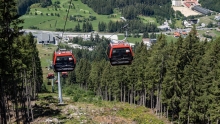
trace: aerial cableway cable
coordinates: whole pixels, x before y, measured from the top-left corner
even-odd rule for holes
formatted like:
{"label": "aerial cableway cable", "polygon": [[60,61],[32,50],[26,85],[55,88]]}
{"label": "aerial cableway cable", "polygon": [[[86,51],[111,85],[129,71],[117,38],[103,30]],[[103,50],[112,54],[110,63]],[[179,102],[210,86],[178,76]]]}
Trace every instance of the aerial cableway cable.
{"label": "aerial cableway cable", "polygon": [[[125,38],[122,40],[111,40],[110,44],[108,46],[107,51],[107,55],[109,59],[110,63],[112,66],[119,65],[128,65],[132,64],[133,57],[134,55],[132,51],[131,45],[127,42],[126,43],[127,36],[127,32],[128,24],[126,24],[121,28],[126,29],[126,31]],[[126,22],[126,19],[123,17],[121,17],[122,20]]]}
{"label": "aerial cableway cable", "polygon": [[63,34],[64,34],[67,21],[69,13],[69,11],[72,5],[72,0],[70,0],[69,8],[68,9],[65,22],[64,25],[63,31],[62,34],[62,40],[63,38]]}

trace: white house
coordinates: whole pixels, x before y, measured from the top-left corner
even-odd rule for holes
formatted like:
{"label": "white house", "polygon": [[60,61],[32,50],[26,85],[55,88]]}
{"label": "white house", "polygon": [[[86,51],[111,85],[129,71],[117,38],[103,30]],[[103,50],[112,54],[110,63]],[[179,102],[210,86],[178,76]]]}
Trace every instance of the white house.
{"label": "white house", "polygon": [[168,21],[166,21],[161,25],[157,27],[161,30],[165,30],[164,31],[170,30],[170,27]]}
{"label": "white house", "polygon": [[149,38],[144,38],[143,40],[142,38],[142,42],[146,45],[147,45],[147,48],[151,48],[149,47],[153,44],[151,43]]}
{"label": "white house", "polygon": [[180,0],[172,0],[172,6],[181,6],[182,5],[182,1]]}

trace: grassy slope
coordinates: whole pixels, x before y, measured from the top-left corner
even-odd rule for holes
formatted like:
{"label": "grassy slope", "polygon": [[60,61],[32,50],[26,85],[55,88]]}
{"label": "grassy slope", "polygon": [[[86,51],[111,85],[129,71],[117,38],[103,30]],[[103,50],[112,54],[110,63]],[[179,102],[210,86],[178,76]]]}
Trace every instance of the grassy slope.
{"label": "grassy slope", "polygon": [[212,16],[204,16],[199,18],[201,23],[205,23],[206,25],[211,22],[215,22],[214,19],[215,15],[210,15]]}
{"label": "grassy slope", "polygon": [[[200,35],[204,35],[203,34],[212,36],[214,40],[215,39],[218,38],[220,36],[220,32],[216,30],[198,30],[198,32]],[[208,33],[207,34],[207,32],[208,32]]]}
{"label": "grassy slope", "polygon": [[184,28],[184,26],[182,24],[182,20],[176,20],[176,22],[175,26],[178,28]]}
{"label": "grassy slope", "polygon": [[145,23],[157,23],[157,25],[159,25],[156,20],[155,18],[147,16],[148,17],[144,16],[139,16],[140,19]]}
{"label": "grassy slope", "polygon": [[38,44],[37,47],[39,51],[39,56],[41,60],[41,64],[43,72],[43,78],[44,84],[45,84],[47,89],[51,89],[51,88],[48,84],[47,86],[48,79],[46,78],[48,73],[54,73],[53,70],[49,69],[51,70],[48,70],[48,65],[49,67],[51,60],[52,62],[52,56],[53,52],[57,47],[53,45],[43,46],[40,44]]}
{"label": "grassy slope", "polygon": [[[32,15],[25,15],[21,17],[21,19],[25,19],[24,28],[28,28],[30,26],[36,26],[40,29],[45,30],[54,30],[57,28],[63,28],[64,26],[65,21],[67,13],[66,11],[68,8],[69,7],[68,0],[62,0],[60,6],[62,8],[58,8],[58,9],[56,12],[53,6],[51,6],[47,8],[42,8],[37,4],[31,6],[31,9]],[[69,16],[72,15],[77,15],[79,14],[87,18],[91,15],[92,16],[96,16],[96,20],[92,21],[93,27],[96,31],[98,28],[98,23],[101,21],[108,23],[111,20],[119,20],[120,15],[117,13],[113,13],[118,16],[112,18],[108,18],[108,15],[99,15],[86,5],[84,4],[79,0],[80,1],[73,1],[73,3],[75,7],[75,9],[73,8],[69,10]],[[67,21],[66,28],[74,28],[77,23],[78,25],[78,22],[71,21]],[[58,13],[60,14],[60,17],[54,16],[46,16],[46,13],[50,14],[53,13],[53,14]],[[43,16],[39,15],[41,14],[36,15],[33,13],[38,12],[38,13],[42,12],[43,14]],[[56,27],[55,24],[56,20],[57,22]],[[82,23],[80,23],[81,25],[82,27]],[[51,24],[51,28],[50,26]]]}
{"label": "grassy slope", "polygon": [[[69,8],[68,0],[62,0],[60,4],[60,7],[56,12],[54,6],[52,6],[45,8],[41,8],[39,4],[35,4],[31,6],[30,14],[31,12],[32,14],[23,15],[20,19],[24,19],[25,23],[23,24],[24,28],[30,28],[28,27],[33,26],[37,27],[42,30],[54,30],[57,28],[63,29],[65,21],[65,18],[67,14],[66,10]],[[86,5],[84,4],[79,0],[77,1],[73,1],[75,8],[70,9],[69,13],[69,17],[71,15],[79,15],[79,14],[87,18],[90,16],[96,16],[97,19],[93,21],[92,20],[93,29],[97,31],[98,27],[98,23],[102,21],[107,23],[111,20],[113,21],[120,20],[120,12],[116,9],[114,12],[115,17],[108,18],[108,15],[99,15]],[[78,22],[71,21],[67,21],[66,28],[74,28],[77,23],[78,25]],[[156,22],[155,18],[147,17],[142,17],[146,23],[149,22]],[[50,14],[53,13],[53,14],[58,13],[60,14],[60,17],[54,16],[46,16],[46,13]],[[37,14],[39,15],[35,15],[35,12],[39,13]],[[42,16],[40,13],[41,11],[43,14]],[[82,23],[80,23],[81,27],[82,29]],[[55,0],[52,1],[55,2]]]}

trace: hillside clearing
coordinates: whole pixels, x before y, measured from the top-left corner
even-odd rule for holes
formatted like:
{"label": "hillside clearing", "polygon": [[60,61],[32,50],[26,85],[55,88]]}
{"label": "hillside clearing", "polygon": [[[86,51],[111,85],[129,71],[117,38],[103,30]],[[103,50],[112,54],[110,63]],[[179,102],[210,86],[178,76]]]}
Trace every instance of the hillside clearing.
{"label": "hillside clearing", "polygon": [[[47,81],[46,77],[49,72],[53,72],[52,70],[48,70],[48,68],[44,68],[49,65],[48,60],[51,60],[52,54],[57,47],[53,45],[45,46],[38,44],[37,47],[39,51],[39,55],[41,59],[41,61],[43,72],[44,83],[49,93],[39,93],[38,99],[32,103],[33,107],[34,115],[34,120],[31,124],[36,124],[36,123],[40,124],[50,122],[57,123],[59,122],[67,124],[84,123],[113,123],[117,123],[136,124],[140,123],[159,124],[168,124],[167,119],[163,117],[161,118],[157,117],[151,110],[145,107],[126,103],[122,102],[110,101],[104,101],[95,96],[81,95],[81,93],[85,93],[88,91],[83,91],[79,92],[74,90],[79,90],[78,86],[74,85],[68,86],[71,90],[68,91],[73,95],[67,95],[64,93],[68,90],[63,88],[63,98],[64,104],[58,104],[58,98],[57,87],[55,84],[55,91],[53,94],[51,91],[51,85],[47,85]],[[76,101],[76,97],[80,99],[82,101]],[[80,95],[76,93],[80,93]]]}
{"label": "hillside clearing", "polygon": [[62,105],[57,104],[55,98],[49,97],[52,95],[57,95],[55,94],[40,94],[40,96],[45,96],[43,97],[39,97],[39,100],[35,102],[34,108],[35,114],[35,120],[31,123],[33,124],[38,123],[42,124],[43,123],[51,122],[56,123],[61,122],[66,124],[81,123],[117,123],[136,124],[140,123],[159,124],[168,124],[168,123],[164,117],[160,118],[155,116],[151,110],[142,106],[133,105],[127,104],[129,103],[112,102],[102,101],[94,103],[78,102],[73,102],[69,97],[65,97],[64,102],[66,104],[60,104]]}

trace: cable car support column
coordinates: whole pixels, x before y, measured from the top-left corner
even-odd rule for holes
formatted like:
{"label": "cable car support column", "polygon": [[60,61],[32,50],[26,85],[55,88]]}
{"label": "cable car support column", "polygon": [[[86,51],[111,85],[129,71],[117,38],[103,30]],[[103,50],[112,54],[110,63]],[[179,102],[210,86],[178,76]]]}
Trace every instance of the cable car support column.
{"label": "cable car support column", "polygon": [[52,80],[52,93],[54,93],[54,77]]}
{"label": "cable car support column", "polygon": [[62,87],[60,79],[60,72],[58,72],[58,90],[59,98],[58,98],[59,100],[59,104],[63,104],[62,93]]}
{"label": "cable car support column", "polygon": [[[60,72],[58,72],[58,95],[59,99],[58,97],[59,101],[59,104],[63,104],[62,91],[62,84],[60,80]],[[63,35],[65,31],[66,24],[68,19],[69,10],[70,10],[72,4],[72,0],[70,0],[69,9],[68,9],[65,22],[64,27],[62,34],[62,39],[60,40],[63,40]],[[58,46],[58,50],[60,47],[60,42],[62,41],[59,41]]]}

